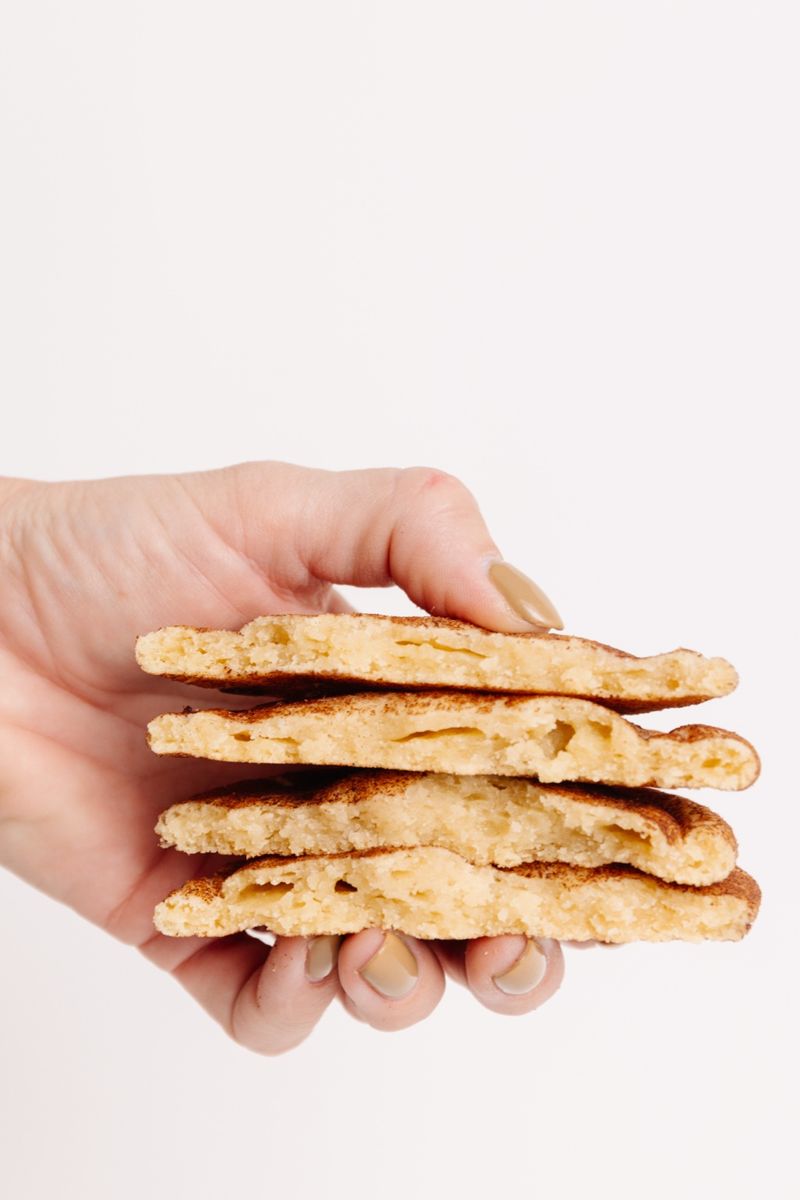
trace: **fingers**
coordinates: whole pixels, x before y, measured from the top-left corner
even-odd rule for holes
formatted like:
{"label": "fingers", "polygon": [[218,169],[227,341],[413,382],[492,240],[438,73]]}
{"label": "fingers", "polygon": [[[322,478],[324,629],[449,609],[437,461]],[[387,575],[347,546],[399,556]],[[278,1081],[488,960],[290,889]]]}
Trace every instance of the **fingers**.
{"label": "fingers", "polygon": [[467,944],[464,954],[464,964],[467,984],[477,999],[486,1007],[495,1012],[508,1015],[521,1015],[537,1008],[553,995],[562,982],[564,971],[563,955],[559,943],[550,939],[527,939],[520,935],[477,939]]}
{"label": "fingers", "polygon": [[[172,974],[239,1044],[260,1054],[275,1055],[291,1050],[307,1038],[339,991],[350,1014],[377,1029],[394,1032],[419,1022],[432,1012],[444,993],[444,975],[436,955],[428,945],[403,935],[370,930],[348,937],[278,938],[272,948],[244,935],[206,943],[183,943],[183,961],[169,963]],[[175,948],[173,939],[155,938],[145,951],[153,961],[165,961],[159,945]]]}
{"label": "fingers", "polygon": [[339,938],[278,938],[270,950],[253,938],[225,938],[199,950],[171,972],[239,1044],[260,1054],[277,1055],[296,1047],[309,1035],[339,991],[336,963]]}
{"label": "fingers", "polygon": [[534,582],[503,560],[472,494],[458,479],[441,470],[426,467],[330,472],[277,463],[247,463],[223,471],[183,477],[200,505],[249,560],[259,564],[279,592],[323,605],[323,586],[332,581],[372,587],[398,583],[416,604],[432,613],[462,618],[498,631],[520,631],[563,626],[556,609]]}
{"label": "fingers", "polygon": [[335,966],[339,940],[333,937],[311,938],[278,938],[260,971],[253,973],[237,996],[231,1015],[231,1033],[240,1044],[264,1054],[282,1053],[300,1044],[311,1032],[339,990]]}
{"label": "fingers", "polygon": [[376,930],[368,930],[345,939],[341,946],[338,961],[339,980],[344,993],[345,1007],[355,1016],[377,1029],[387,1031],[400,1030],[421,1021],[431,1013],[443,996],[445,985],[442,969],[432,949],[425,943],[404,935]]}

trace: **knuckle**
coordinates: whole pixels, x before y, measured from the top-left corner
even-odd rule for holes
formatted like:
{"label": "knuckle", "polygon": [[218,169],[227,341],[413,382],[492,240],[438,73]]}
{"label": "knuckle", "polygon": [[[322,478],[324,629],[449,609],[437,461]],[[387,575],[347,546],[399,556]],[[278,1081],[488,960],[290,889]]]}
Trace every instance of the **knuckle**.
{"label": "knuckle", "polygon": [[414,495],[427,500],[431,496],[438,498],[441,494],[463,493],[467,492],[466,487],[458,477],[440,468],[428,466],[411,466],[403,469],[401,475],[403,485]]}
{"label": "knuckle", "polygon": [[265,496],[265,489],[273,490],[291,486],[304,474],[311,475],[310,469],[271,459],[253,459],[240,460],[242,461],[204,473],[209,476],[216,474],[224,479],[228,486],[244,495]]}
{"label": "knuckle", "polygon": [[453,513],[460,514],[475,508],[475,501],[471,492],[458,477],[434,467],[412,467],[404,469],[398,482],[398,494],[400,514],[413,515],[417,521],[421,518],[426,521]]}
{"label": "knuckle", "polygon": [[224,470],[233,474],[237,474],[248,477],[262,473],[266,467],[274,468],[279,465],[269,460],[252,458],[254,459],[245,459],[227,466]]}

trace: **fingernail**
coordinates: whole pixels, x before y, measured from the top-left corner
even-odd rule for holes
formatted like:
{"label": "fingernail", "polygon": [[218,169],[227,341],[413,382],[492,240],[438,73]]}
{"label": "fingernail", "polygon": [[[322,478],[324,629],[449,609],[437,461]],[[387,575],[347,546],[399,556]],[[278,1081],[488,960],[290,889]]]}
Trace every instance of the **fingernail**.
{"label": "fingernail", "polygon": [[393,933],[388,931],[380,948],[372,958],[360,969],[359,974],[376,990],[387,998],[398,999],[405,997],[415,986],[419,973],[417,961],[406,943]]}
{"label": "fingernail", "polygon": [[315,937],[309,942],[306,958],[306,976],[309,981],[314,983],[319,982],[328,977],[336,964],[341,937],[336,936],[324,935]]}
{"label": "fingernail", "polygon": [[509,970],[500,975],[493,977],[494,984],[507,995],[520,995],[529,992],[541,982],[547,969],[547,958],[535,940],[529,940],[524,950]]}
{"label": "fingernail", "polygon": [[563,629],[563,622],[555,607],[543,591],[526,575],[505,561],[497,561],[490,564],[488,574],[491,581],[503,597],[515,615],[530,623],[548,628]]}

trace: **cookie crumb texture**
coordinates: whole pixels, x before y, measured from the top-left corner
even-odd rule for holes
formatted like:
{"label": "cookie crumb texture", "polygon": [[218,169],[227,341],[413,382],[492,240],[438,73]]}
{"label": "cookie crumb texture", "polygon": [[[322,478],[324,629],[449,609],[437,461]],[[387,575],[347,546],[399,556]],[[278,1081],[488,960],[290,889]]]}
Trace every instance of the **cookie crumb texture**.
{"label": "cookie crumb texture", "polygon": [[435,846],[451,850],[476,865],[514,866],[531,861],[563,862],[588,868],[622,862],[665,880],[700,885],[723,880],[735,866],[736,842],[730,827],[717,814],[690,800],[655,791],[593,787],[542,785],[526,778],[362,771],[305,786],[297,775],[283,784],[274,780],[247,781],[175,804],[160,816],[156,829],[164,846],[190,853],[217,853],[246,857],[335,854],[389,847]]}
{"label": "cookie crumb texture", "polygon": [[567,940],[598,939],[607,942],[737,940],[746,934],[759,909],[760,893],[756,882],[737,867],[725,881],[701,888],[665,883],[624,865],[589,870],[565,865],[534,863],[510,869],[476,866],[444,848],[420,848],[294,859],[267,859],[253,862],[226,876],[190,881],[156,907],[155,923],[160,932],[172,936],[223,936],[261,925],[282,936],[352,933],[370,927],[394,929],[419,938],[462,939],[513,933]]}
{"label": "cookie crumb texture", "polygon": [[537,632],[510,634],[488,631],[466,622],[435,617],[395,617],[373,614],[282,615],[258,617],[237,632],[174,625],[139,637],[136,648],[137,662],[147,672],[204,686],[262,690],[278,694],[321,693],[369,687],[428,687],[562,695],[598,699],[622,711],[636,712],[695,703],[731,692],[738,682],[735,669],[723,658],[708,658],[684,648],[649,657],[638,657],[588,639]]}
{"label": "cookie crumb texture", "polygon": [[148,725],[149,744],[156,753],[186,755],[223,761],[274,764],[304,763],[419,771],[532,776],[543,782],[579,781],[638,787],[709,787],[732,791],[746,788],[756,780],[761,765],[753,747],[737,734],[703,725],[686,725],[666,734],[644,729],[598,703],[555,696],[521,697],[432,691],[416,692],[363,693],[259,707],[240,712],[213,710],[162,714]]}

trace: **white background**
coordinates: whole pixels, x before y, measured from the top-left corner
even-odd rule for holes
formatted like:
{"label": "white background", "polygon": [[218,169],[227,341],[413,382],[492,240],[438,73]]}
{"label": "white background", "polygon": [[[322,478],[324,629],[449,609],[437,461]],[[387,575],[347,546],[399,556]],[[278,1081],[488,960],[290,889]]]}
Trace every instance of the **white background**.
{"label": "white background", "polygon": [[[637,947],[570,954],[562,992],[533,1016],[498,1018],[453,988],[433,1018],[404,1034],[380,1035],[332,1011],[308,1045],[280,1060],[258,1059],[228,1042],[167,976],[12,878],[0,884],[2,1105],[0,1174],[10,1197],[419,1196],[783,1197],[796,1194],[797,787],[795,774],[797,442],[789,427],[798,396],[798,31],[796,3],[722,2],[486,3],[12,3],[0,13],[0,385],[5,473],[51,478],[190,469],[261,456],[330,467],[432,463],[460,475],[478,496],[505,556],[543,583],[573,631],[647,654],[682,644],[730,657],[742,674],[740,691],[697,715],[750,736],[765,757],[762,779],[748,794],[711,796],[738,831],[742,862],[761,882],[766,899],[751,936],[739,945]],[[409,612],[405,598],[384,591],[361,599],[363,607]]]}

